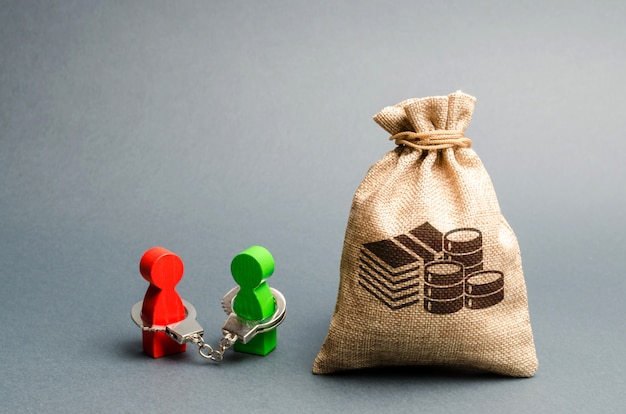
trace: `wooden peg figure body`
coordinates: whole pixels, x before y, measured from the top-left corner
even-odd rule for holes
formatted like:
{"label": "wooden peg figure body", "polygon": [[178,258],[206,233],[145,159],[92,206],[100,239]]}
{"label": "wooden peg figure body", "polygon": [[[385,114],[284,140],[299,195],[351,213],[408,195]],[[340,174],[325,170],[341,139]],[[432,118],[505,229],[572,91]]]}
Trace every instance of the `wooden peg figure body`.
{"label": "wooden peg figure body", "polygon": [[[236,283],[241,287],[234,300],[233,311],[241,318],[257,321],[270,317],[274,314],[276,306],[274,296],[265,280],[271,276],[274,270],[274,259],[268,250],[260,246],[254,246],[245,250],[236,256],[231,263],[231,272]],[[264,356],[271,352],[276,346],[277,341],[276,328],[268,332],[258,334],[246,344],[236,342],[234,346],[235,351]]]}
{"label": "wooden peg figure body", "polygon": [[[141,316],[146,326],[158,325],[163,326],[183,320],[185,316],[185,309],[181,298],[175,289],[176,284],[182,279],[184,268],[183,263],[179,256],[161,247],[153,247],[145,252],[140,261],[140,271],[142,275],[150,284],[143,301],[142,312]],[[149,331],[143,331],[143,348],[146,353],[155,358],[186,351],[186,344],[180,345],[162,331],[153,332]]]}

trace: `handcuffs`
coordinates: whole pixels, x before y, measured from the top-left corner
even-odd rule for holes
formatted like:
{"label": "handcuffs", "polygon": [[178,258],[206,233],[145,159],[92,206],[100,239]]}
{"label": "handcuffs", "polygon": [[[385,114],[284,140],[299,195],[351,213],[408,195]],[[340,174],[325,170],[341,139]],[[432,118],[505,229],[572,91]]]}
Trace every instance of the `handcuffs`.
{"label": "handcuffs", "polygon": [[222,327],[223,336],[219,341],[219,348],[213,348],[203,340],[204,330],[196,319],[197,312],[194,306],[186,300],[182,300],[185,310],[185,318],[181,321],[165,325],[146,325],[141,316],[143,301],[137,302],[131,309],[130,315],[132,320],[142,331],[157,332],[164,332],[172,339],[181,345],[190,342],[197,345],[199,354],[204,358],[217,362],[222,361],[224,352],[231,347],[238,341],[245,344],[258,334],[273,330],[282,323],[286,315],[286,301],[284,297],[278,290],[270,287],[275,303],[275,311],[273,315],[263,320],[248,320],[237,315],[233,310],[233,302],[240,288],[237,286],[226,293],[221,302],[223,310],[227,314],[227,318]]}

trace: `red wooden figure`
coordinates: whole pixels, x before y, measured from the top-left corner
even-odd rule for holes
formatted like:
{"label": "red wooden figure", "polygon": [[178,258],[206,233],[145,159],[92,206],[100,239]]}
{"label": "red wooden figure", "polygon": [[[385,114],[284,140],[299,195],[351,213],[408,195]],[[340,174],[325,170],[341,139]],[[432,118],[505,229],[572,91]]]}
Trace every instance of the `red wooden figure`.
{"label": "red wooden figure", "polygon": [[[181,298],[175,289],[176,284],[182,279],[184,268],[183,263],[179,256],[161,247],[153,247],[145,252],[140,261],[140,271],[142,275],[150,284],[143,301],[141,316],[145,326],[160,325],[162,326],[181,321],[185,318],[185,309]],[[153,332],[149,331],[143,331],[143,350],[155,359],[160,357],[175,353],[184,352],[187,344],[179,344],[169,337],[162,331]]]}

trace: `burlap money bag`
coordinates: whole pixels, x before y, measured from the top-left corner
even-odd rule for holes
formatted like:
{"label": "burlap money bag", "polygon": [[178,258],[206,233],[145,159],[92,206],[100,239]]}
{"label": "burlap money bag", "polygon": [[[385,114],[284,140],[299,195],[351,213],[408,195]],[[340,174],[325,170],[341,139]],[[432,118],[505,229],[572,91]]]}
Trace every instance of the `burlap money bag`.
{"label": "burlap money bag", "polygon": [[538,367],[529,317],[525,284],[516,236],[502,215],[490,178],[464,132],[470,121],[475,102],[474,97],[459,92],[446,96],[411,99],[383,109],[373,119],[389,133],[398,146],[371,167],[355,194],[348,222],[340,268],[340,282],[337,301],[327,337],[313,365],[313,373],[320,374],[367,367],[407,365],[438,365],[471,368],[517,377],[530,377]]}

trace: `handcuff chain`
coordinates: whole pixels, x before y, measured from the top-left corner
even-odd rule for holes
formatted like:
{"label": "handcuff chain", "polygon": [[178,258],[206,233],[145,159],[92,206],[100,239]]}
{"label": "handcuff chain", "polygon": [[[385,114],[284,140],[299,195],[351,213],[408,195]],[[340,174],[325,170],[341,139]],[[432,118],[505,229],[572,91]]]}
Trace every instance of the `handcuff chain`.
{"label": "handcuff chain", "polygon": [[201,357],[217,362],[222,361],[224,352],[231,347],[232,347],[237,340],[237,335],[226,331],[224,335],[219,341],[219,349],[215,349],[210,345],[206,343],[201,335],[197,334],[190,335],[189,340],[198,346],[198,352]]}

